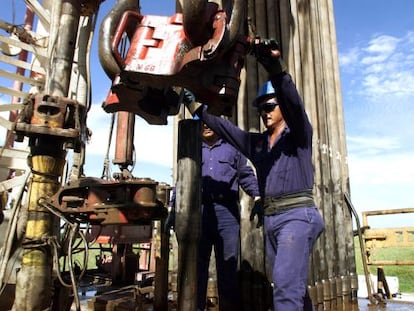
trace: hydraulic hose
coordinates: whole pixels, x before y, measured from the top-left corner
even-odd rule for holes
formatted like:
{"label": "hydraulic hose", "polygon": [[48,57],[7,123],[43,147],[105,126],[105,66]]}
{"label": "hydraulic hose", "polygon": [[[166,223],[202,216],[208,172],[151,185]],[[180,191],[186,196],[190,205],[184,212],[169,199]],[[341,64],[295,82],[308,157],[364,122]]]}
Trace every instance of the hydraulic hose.
{"label": "hydraulic hose", "polygon": [[112,52],[112,39],[115,32],[117,26],[124,12],[129,11],[139,11],[138,2],[137,0],[118,0],[112,9],[103,20],[100,27],[99,36],[99,59],[102,66],[105,72],[112,81],[116,75],[120,73],[121,69],[115,59]]}

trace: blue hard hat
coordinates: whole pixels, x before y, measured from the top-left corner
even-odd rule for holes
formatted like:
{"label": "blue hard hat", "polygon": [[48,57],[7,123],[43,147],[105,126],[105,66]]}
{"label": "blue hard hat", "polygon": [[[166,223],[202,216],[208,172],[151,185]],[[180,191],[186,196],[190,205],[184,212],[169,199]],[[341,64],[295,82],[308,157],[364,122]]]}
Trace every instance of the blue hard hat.
{"label": "blue hard hat", "polygon": [[269,80],[262,85],[259,90],[256,98],[253,102],[253,106],[258,106],[259,103],[267,99],[275,96],[276,95],[276,91],[273,86],[270,80]]}

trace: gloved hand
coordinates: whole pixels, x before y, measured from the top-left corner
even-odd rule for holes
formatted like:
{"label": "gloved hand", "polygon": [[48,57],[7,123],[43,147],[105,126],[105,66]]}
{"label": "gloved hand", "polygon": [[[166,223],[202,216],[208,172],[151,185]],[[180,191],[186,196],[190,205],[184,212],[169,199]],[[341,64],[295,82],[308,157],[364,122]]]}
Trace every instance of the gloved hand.
{"label": "gloved hand", "polygon": [[193,116],[197,114],[197,110],[201,108],[204,105],[200,103],[195,101],[195,97],[193,93],[189,90],[185,88],[182,88],[180,96],[182,96],[182,102],[187,108],[191,114]]}
{"label": "gloved hand", "polygon": [[280,55],[280,49],[279,45],[277,41],[273,39],[256,39],[253,45],[251,54],[255,56],[257,60],[271,76],[279,74],[287,71],[287,67],[285,63]]}
{"label": "gloved hand", "polygon": [[256,228],[258,228],[262,226],[263,225],[264,211],[263,203],[261,199],[257,199],[256,201],[255,199],[254,205],[251,211],[250,216],[250,221],[253,221],[255,217],[256,215],[257,217],[257,223]]}

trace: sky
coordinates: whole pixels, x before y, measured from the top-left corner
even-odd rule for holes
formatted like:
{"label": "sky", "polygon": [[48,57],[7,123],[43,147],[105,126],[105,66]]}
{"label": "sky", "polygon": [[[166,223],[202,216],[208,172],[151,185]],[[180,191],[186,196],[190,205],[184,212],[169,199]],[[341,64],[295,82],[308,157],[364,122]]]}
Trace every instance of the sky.
{"label": "sky", "polygon": [[[414,190],[414,165],[410,164],[414,156],[414,55],[414,20],[411,15],[414,10],[414,1],[410,0],[333,0],[340,68],[340,73],[345,124],[351,192],[351,199],[358,212],[371,210],[414,207],[410,192]],[[172,122],[165,126],[149,125],[139,117],[136,120],[135,140],[136,162],[133,173],[137,177],[148,177],[160,182],[172,183],[173,147]],[[109,134],[110,116],[102,110],[101,104],[105,99],[111,83],[103,71],[98,60],[91,63],[92,74],[93,107],[88,115],[88,126],[93,132],[91,141],[87,146],[86,175],[99,177],[102,172]],[[142,15],[172,15],[175,8],[175,0],[141,0]],[[115,1],[107,0],[100,6],[100,18],[106,15]],[[4,8],[0,13],[0,19],[11,21],[13,10]],[[398,224],[412,226],[413,217],[407,216],[397,220]],[[14,2],[16,8],[21,8],[23,0],[3,0],[5,6],[10,6]],[[96,32],[91,59],[98,59],[96,40],[98,32]],[[373,225],[378,224],[374,218]]]}
{"label": "sky", "polygon": [[[334,0],[334,7],[340,65],[340,75],[341,79],[351,192],[351,200],[358,211],[398,208],[414,208],[411,192],[414,188],[414,166],[412,162],[414,154],[414,20],[411,13],[414,9],[414,2],[409,0],[384,1],[380,0],[352,0],[342,1]],[[413,213],[406,216],[395,218],[401,225],[413,226]],[[381,217],[373,217],[373,221],[380,221]],[[389,216],[387,223],[393,224]]]}

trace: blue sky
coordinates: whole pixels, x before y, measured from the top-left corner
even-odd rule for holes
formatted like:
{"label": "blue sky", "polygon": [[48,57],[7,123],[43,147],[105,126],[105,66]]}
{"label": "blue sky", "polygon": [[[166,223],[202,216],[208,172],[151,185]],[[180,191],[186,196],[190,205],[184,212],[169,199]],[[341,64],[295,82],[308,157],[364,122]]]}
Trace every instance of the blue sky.
{"label": "blue sky", "polygon": [[[392,1],[376,0],[334,0],[334,11],[335,15],[345,121],[352,201],[358,211],[391,208],[414,207],[410,192],[414,190],[414,166],[410,163],[414,156],[414,58],[414,20],[411,15],[414,10],[414,0],[396,0]],[[172,183],[172,125],[162,126],[149,125],[138,117],[135,134],[136,161],[134,175],[138,177],[149,177],[157,181]],[[92,62],[92,74],[93,106],[88,118],[88,125],[93,133],[92,139],[87,148],[86,175],[100,177],[108,138],[110,117],[100,109],[111,83],[103,72],[100,62]],[[174,12],[175,0],[141,0],[142,13],[154,15],[170,15]],[[11,0],[5,0],[3,5],[7,7],[0,12],[0,18],[7,21],[12,21]],[[100,14],[101,18],[106,14],[115,1],[107,0],[101,5]],[[92,53],[92,59],[98,59],[95,41]],[[21,8],[24,0],[14,0],[16,8]],[[408,225],[412,225],[413,218],[405,217]],[[19,14],[17,9],[16,20],[22,21]],[[399,218],[399,224],[404,222]]]}
{"label": "blue sky", "polygon": [[[338,47],[340,58],[340,69],[345,120],[352,201],[358,210],[369,210],[414,207],[411,193],[414,189],[414,167],[412,163],[414,156],[414,21],[411,13],[414,9],[414,2],[407,0],[385,1],[361,0],[334,1]],[[398,223],[412,226],[413,217],[398,218]]]}

